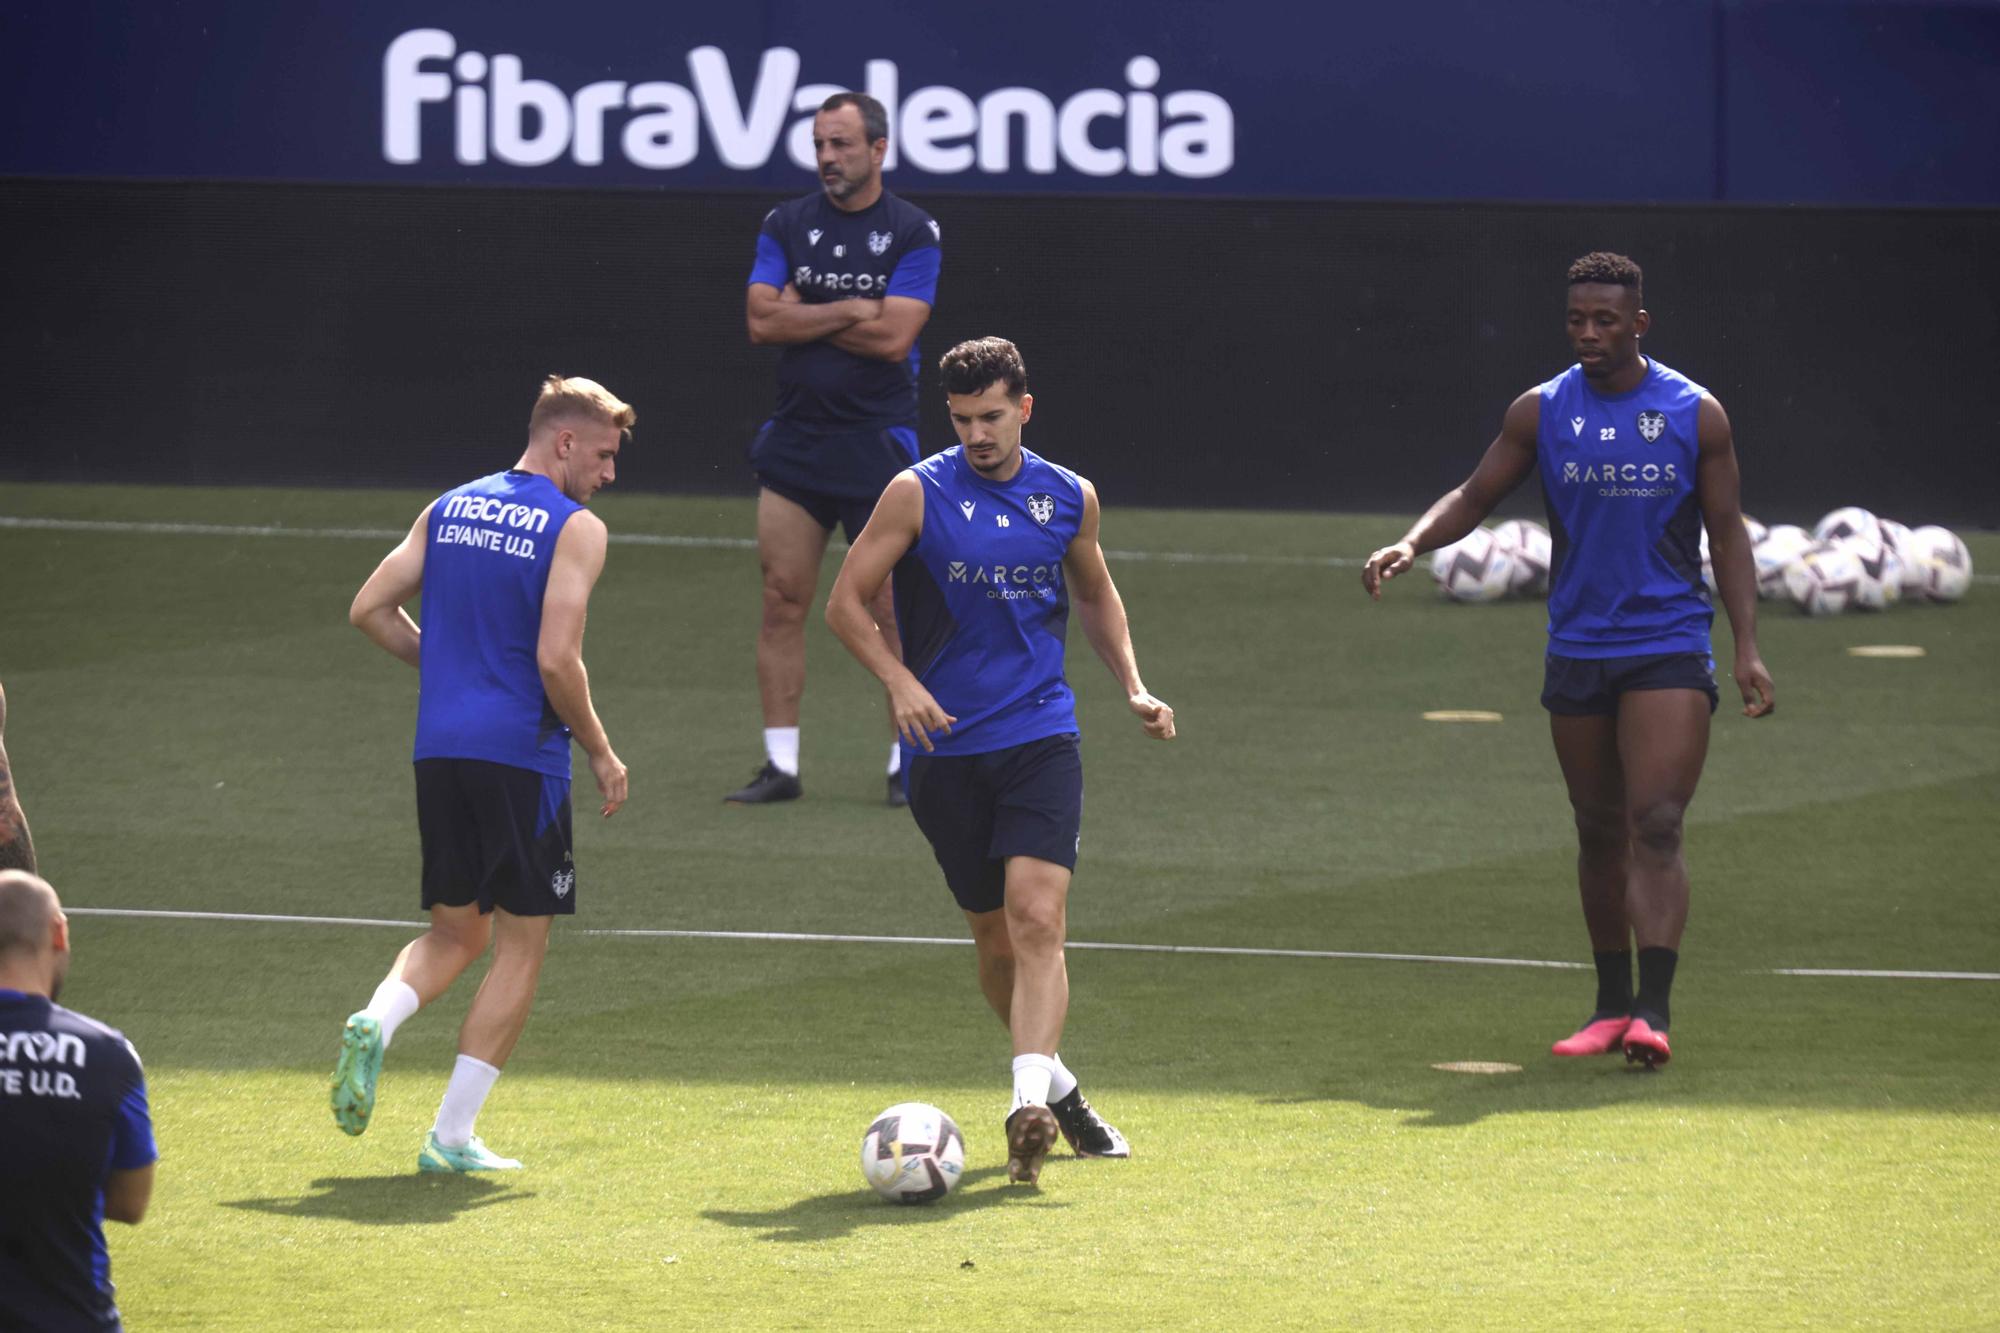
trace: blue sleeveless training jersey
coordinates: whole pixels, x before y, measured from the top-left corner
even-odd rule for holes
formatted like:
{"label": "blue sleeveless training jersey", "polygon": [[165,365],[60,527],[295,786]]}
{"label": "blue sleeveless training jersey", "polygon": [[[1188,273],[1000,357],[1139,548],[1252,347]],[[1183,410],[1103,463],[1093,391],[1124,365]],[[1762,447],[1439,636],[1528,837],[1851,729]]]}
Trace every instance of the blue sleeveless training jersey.
{"label": "blue sleeveless training jersey", "polygon": [[570,734],[545,697],[537,657],[543,598],[558,537],[566,521],[582,507],[544,476],[511,470],[478,479],[441,496],[431,508],[427,527],[422,596],[421,681],[414,758],[465,758],[487,760],[566,779],[571,775]]}
{"label": "blue sleeveless training jersey", "polygon": [[1701,514],[1696,495],[1697,413],[1705,389],[1649,357],[1646,376],[1637,388],[1621,396],[1602,396],[1588,384],[1579,365],[1540,386],[1538,463],[1553,544],[1548,630],[1550,652],[1567,657],[1600,658],[1689,651],[1709,653],[1713,609],[1700,572]]}
{"label": "blue sleeveless training jersey", "polygon": [[1077,730],[1073,695],[1062,671],[1069,602],[1062,563],[1083,517],[1083,488],[1077,475],[1022,448],[1022,466],[1012,480],[1000,484],[979,477],[954,446],[910,468],[923,485],[924,509],[921,536],[894,570],[893,585],[905,663],[956,722],[950,734],[932,736],[936,754],[982,754]]}

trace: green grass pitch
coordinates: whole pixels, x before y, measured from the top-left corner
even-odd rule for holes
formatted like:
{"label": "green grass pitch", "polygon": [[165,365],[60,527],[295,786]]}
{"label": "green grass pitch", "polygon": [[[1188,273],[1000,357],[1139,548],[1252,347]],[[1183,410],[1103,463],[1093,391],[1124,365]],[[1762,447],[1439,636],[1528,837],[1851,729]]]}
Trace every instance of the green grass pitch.
{"label": "green grass pitch", "polygon": [[[125,1029],[146,1059],[162,1156],[154,1211],[139,1229],[111,1228],[114,1274],[131,1328],[1651,1328],[1992,1327],[2000,1315],[2000,984],[1776,975],[1778,967],[1999,971],[2000,589],[1982,583],[1963,604],[1813,622],[1766,603],[1762,639],[1781,702],[1767,722],[1721,713],[1688,833],[1695,905],[1675,1001],[1675,1064],[1654,1076],[1545,1054],[1591,1002],[1588,974],[1560,969],[1076,949],[1066,1057],[1137,1151],[1128,1164],[1053,1159],[1036,1193],[1004,1185],[1005,1035],[977,999],[969,947],[589,935],[602,928],[963,936],[963,927],[910,820],[881,805],[885,737],[876,689],[814,619],[805,718],[807,800],[778,810],[726,809],[718,799],[760,761],[751,649],[759,602],[754,554],[734,546],[615,544],[585,645],[596,698],[632,775],[632,804],[608,824],[579,811],[580,916],[558,927],[535,1017],[479,1123],[483,1137],[530,1168],[508,1180],[419,1178],[414,1172],[474,978],[405,1027],[387,1061],[375,1126],[357,1141],[335,1131],[324,1098],[339,1029],[411,932],[393,928],[77,915],[70,1004]],[[1398,533],[1400,518],[1122,511],[1110,496],[1104,542],[1115,551],[1258,556],[1254,561],[1113,558],[1148,684],[1179,711],[1181,740],[1147,743],[1078,633],[1072,636],[1089,786],[1070,932],[1076,941],[1567,960],[1585,958],[1567,812],[1538,704],[1540,607],[1445,607],[1420,576],[1367,603],[1349,559]],[[390,540],[0,525],[9,750],[46,870],[71,906],[415,919],[416,842],[407,756],[417,680],[345,625],[346,602]],[[0,516],[141,523],[405,529],[425,498],[410,493],[23,487],[0,490]],[[968,1132],[968,1179],[940,1206],[898,1210],[865,1191],[855,1157],[871,1115],[898,1099],[936,1101]],[[598,505],[616,535],[744,536],[746,502],[609,495]],[[1498,710],[1498,726],[1425,723],[1435,708]],[[1919,644],[1920,660],[1855,659],[1850,645]],[[1467,1059],[1521,1065],[1494,1077],[1434,1070]],[[1972,536],[1976,565],[2000,570],[2000,536]]]}

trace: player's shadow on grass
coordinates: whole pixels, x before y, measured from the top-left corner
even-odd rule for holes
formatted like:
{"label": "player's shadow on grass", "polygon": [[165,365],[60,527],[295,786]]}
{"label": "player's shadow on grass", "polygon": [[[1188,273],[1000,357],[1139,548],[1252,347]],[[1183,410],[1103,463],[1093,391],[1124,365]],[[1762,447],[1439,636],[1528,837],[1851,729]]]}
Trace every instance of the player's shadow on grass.
{"label": "player's shadow on grass", "polygon": [[1491,1116],[1527,1113],[1571,1113],[1637,1103],[1705,1100],[1701,1086],[1690,1088],[1678,1071],[1653,1071],[1608,1060],[1531,1064],[1509,1074],[1455,1073],[1421,1066],[1374,1071],[1368,1079],[1322,1091],[1261,1099],[1266,1106],[1343,1100],[1381,1110],[1405,1112],[1404,1124],[1420,1128],[1454,1128],[1475,1124]]}
{"label": "player's shadow on grass", "polygon": [[1004,1168],[991,1167],[964,1172],[959,1188],[946,1199],[931,1205],[899,1206],[888,1203],[866,1189],[815,1196],[777,1209],[749,1212],[713,1209],[703,1211],[703,1218],[739,1228],[764,1230],[763,1241],[808,1242],[845,1237],[862,1226],[921,1225],[970,1210],[1037,1202],[1041,1207],[1065,1207],[1061,1202],[1048,1199],[1043,1192],[994,1184],[981,1188],[973,1188],[1004,1174]]}
{"label": "player's shadow on grass", "polygon": [[309,1193],[296,1196],[225,1201],[222,1206],[283,1216],[332,1219],[377,1225],[436,1224],[448,1222],[468,1211],[534,1197],[533,1192],[518,1191],[480,1176],[410,1173],[371,1177],[324,1177],[313,1182]]}

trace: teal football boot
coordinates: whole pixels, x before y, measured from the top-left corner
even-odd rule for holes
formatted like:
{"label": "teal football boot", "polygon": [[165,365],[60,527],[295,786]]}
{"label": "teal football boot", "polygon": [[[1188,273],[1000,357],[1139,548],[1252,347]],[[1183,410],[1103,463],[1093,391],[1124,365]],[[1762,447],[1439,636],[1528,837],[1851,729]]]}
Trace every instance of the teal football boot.
{"label": "teal football boot", "polygon": [[418,1159],[418,1171],[430,1173],[467,1173],[471,1172],[521,1170],[523,1164],[517,1160],[504,1158],[491,1152],[478,1137],[473,1136],[463,1145],[452,1147],[441,1144],[433,1131],[427,1137]]}
{"label": "teal football boot", "polygon": [[336,1123],[347,1135],[358,1136],[366,1130],[374,1107],[377,1083],[384,1050],[379,1020],[357,1011],[346,1021],[339,1055],[330,1090],[331,1109]]}

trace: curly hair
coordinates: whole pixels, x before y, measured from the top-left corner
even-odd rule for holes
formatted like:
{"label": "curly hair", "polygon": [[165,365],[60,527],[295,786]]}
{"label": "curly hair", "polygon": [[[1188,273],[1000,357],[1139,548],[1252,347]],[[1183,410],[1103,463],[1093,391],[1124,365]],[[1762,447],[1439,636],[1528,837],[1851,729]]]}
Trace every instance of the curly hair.
{"label": "curly hair", "polygon": [[987,337],[966,341],[954,346],[940,358],[939,369],[944,391],[949,395],[978,395],[995,382],[1004,382],[1009,397],[1018,401],[1027,390],[1027,371],[1018,349],[1012,342],[1000,337]]}
{"label": "curly hair", "polygon": [[1636,297],[1643,297],[1643,276],[1640,266],[1627,256],[1607,251],[1594,251],[1575,260],[1568,268],[1567,283],[1571,285],[1586,283],[1622,286],[1631,289]]}

